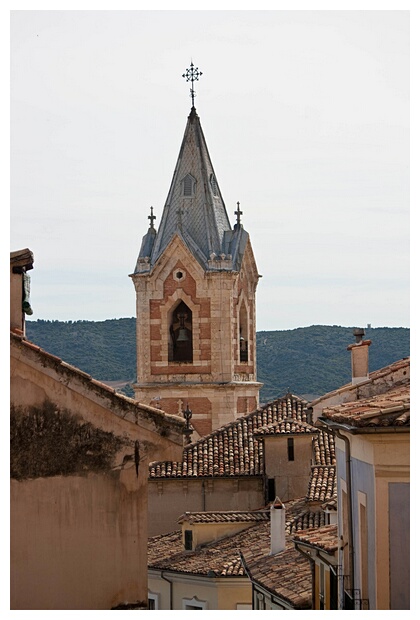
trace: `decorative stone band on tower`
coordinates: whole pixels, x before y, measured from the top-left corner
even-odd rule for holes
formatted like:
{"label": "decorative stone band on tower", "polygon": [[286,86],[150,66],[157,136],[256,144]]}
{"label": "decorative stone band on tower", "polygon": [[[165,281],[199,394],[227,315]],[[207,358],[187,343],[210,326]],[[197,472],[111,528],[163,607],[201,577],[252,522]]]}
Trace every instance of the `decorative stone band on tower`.
{"label": "decorative stone band on tower", "polygon": [[153,227],[154,216],[144,237],[132,279],[136,290],[137,340],[137,381],[134,387],[136,400],[161,407],[164,411],[182,416],[187,404],[193,413],[192,424],[198,435],[203,435],[258,407],[260,384],[256,379],[256,341],[255,296],[259,277],[249,237],[240,220],[231,228],[225,206],[211,161],[198,116],[193,106],[190,113],[172,181],[158,230]]}

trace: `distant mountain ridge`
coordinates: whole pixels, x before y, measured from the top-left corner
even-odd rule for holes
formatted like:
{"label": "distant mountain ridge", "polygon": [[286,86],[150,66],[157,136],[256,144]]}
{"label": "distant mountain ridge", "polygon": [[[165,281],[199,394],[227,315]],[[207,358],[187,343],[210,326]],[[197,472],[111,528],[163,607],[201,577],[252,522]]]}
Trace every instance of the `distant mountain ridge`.
{"label": "distant mountain ridge", "polygon": [[[265,384],[260,393],[260,403],[267,402],[290,391],[297,395],[314,397],[335,389],[351,380],[350,354],[346,347],[355,341],[352,327],[315,325],[291,330],[257,332],[257,379]],[[26,321],[26,334],[28,339],[44,349],[86,372],[98,380],[109,382],[116,382],[120,385],[129,384],[135,381],[136,373],[136,318],[121,318],[98,322],[92,321],[49,321],[40,319],[36,321]],[[379,369],[397,360],[410,355],[410,328],[396,327],[365,328],[365,338],[373,340],[369,350],[369,371]],[[131,396],[132,388],[126,387],[121,390]]]}

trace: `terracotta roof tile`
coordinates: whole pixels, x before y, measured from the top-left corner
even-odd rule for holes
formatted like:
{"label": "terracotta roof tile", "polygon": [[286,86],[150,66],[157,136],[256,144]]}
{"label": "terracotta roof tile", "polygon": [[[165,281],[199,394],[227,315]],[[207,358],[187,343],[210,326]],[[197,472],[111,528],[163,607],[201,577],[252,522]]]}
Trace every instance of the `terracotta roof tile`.
{"label": "terracotta roof tile", "polygon": [[206,477],[252,476],[264,475],[264,444],[259,439],[266,434],[265,429],[273,429],[273,434],[279,435],[285,432],[298,432],[313,433],[314,468],[308,490],[307,500],[316,502],[327,501],[334,492],[335,478],[335,444],[333,436],[312,426],[306,408],[307,402],[296,396],[289,394],[214,431],[207,436],[184,448],[182,461],[151,462],[149,466],[149,479],[163,479]]}
{"label": "terracotta roof tile", "polygon": [[[247,576],[241,560],[241,552],[246,559],[247,567],[252,570],[252,577],[293,606],[304,608],[310,606],[311,594],[311,572],[309,562],[294,547],[292,536],[287,535],[286,550],[270,557],[270,523],[267,511],[255,511],[257,523],[252,522],[252,512],[234,513],[229,511],[208,513],[188,513],[201,520],[207,514],[210,521],[218,523],[220,519],[230,519],[234,514],[249,515],[251,525],[247,529],[214,542],[202,545],[194,551],[185,551],[180,531],[149,538],[148,551],[148,568],[211,577]],[[304,499],[300,498],[286,503],[286,531],[295,531],[290,526],[300,514],[307,512]]]}
{"label": "terracotta roof tile", "polygon": [[300,514],[293,519],[288,525],[288,533],[298,532],[310,528],[315,528],[323,526],[326,524],[326,515],[324,511],[320,510],[313,512],[309,510],[305,510]]}
{"label": "terracotta roof tile", "polygon": [[153,537],[149,539],[148,552],[148,563],[149,569],[169,570],[174,572],[194,574],[209,576],[244,576],[245,572],[241,563],[238,548],[249,539],[254,539],[252,530],[259,525],[257,524],[233,536],[226,537],[221,540],[204,545],[194,551],[185,551],[181,531],[171,533]]}
{"label": "terracotta roof tile", "polygon": [[262,510],[260,511],[224,511],[202,512],[186,512],[178,519],[178,523],[188,522],[189,524],[197,523],[252,523],[270,520],[270,514],[268,510]]}
{"label": "terracotta roof tile", "polygon": [[405,368],[410,369],[410,357],[406,357],[396,361],[384,367],[373,372],[369,373],[369,380],[375,380],[383,377]]}
{"label": "terracotta roof tile", "polygon": [[[311,422],[306,408],[307,402],[299,397],[289,394],[284,397],[276,400],[214,431],[205,437],[190,445],[185,447],[182,462],[152,462],[149,467],[150,479],[162,478],[198,477],[205,476],[249,476],[263,474],[264,464],[263,442],[257,440],[257,430],[273,425],[288,419],[294,425],[303,427]],[[328,441],[322,439],[319,445],[317,458],[330,462],[332,458],[330,453],[324,455],[322,452],[324,444],[328,444],[328,452],[330,448]],[[318,436],[325,435],[323,431]]]}
{"label": "terracotta roof tile", "polygon": [[335,440],[334,436],[327,432],[323,432],[318,435],[314,437],[313,443],[314,457],[315,461],[314,464],[318,466],[328,466],[336,464],[335,445]]}
{"label": "terracotta roof tile", "polygon": [[327,525],[323,527],[308,529],[302,531],[294,535],[294,540],[314,547],[332,554],[338,550],[338,528],[336,524],[331,525]]}
{"label": "terracotta roof tile", "polygon": [[292,418],[288,418],[260,427],[254,432],[254,436],[288,434],[318,433],[318,429],[310,424],[304,422],[300,422]]}
{"label": "terracotta roof tile", "polygon": [[248,572],[252,580],[283,600],[293,607],[299,609],[307,609],[311,607],[312,587],[312,582],[310,562],[301,553],[295,549],[292,538],[286,534],[286,549],[274,555],[270,555],[270,523],[258,525],[259,539],[242,550],[243,558]]}
{"label": "terracotta roof tile", "polygon": [[330,466],[316,466],[312,467],[307,497],[306,498],[308,502],[324,502],[333,497],[336,492],[336,468],[334,464]]}
{"label": "terracotta roof tile", "polygon": [[369,375],[364,381],[357,383],[348,383],[313,400],[310,404],[312,407],[334,396],[344,392],[349,393],[354,392],[356,401],[358,393],[365,387],[371,385],[376,387],[375,389],[385,392],[394,386],[401,376],[406,376],[409,380],[410,372],[410,356],[396,361],[380,369],[369,373]]}
{"label": "terracotta roof tile", "polygon": [[402,384],[395,387],[384,394],[382,394],[363,399],[325,408],[323,409],[322,417],[337,423],[343,423],[355,427],[390,427],[400,426],[409,427],[410,423],[410,390],[409,379]]}

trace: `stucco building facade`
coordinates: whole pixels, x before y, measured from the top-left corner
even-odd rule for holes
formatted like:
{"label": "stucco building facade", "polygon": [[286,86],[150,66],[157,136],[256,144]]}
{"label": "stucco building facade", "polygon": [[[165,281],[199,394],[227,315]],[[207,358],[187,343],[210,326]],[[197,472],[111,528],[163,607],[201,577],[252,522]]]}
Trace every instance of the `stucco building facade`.
{"label": "stucco building facade", "polygon": [[179,458],[182,452],[183,422],[179,419],[120,395],[106,385],[28,341],[25,336],[25,311],[29,309],[27,271],[33,267],[33,254],[28,250],[11,254],[11,322],[10,345],[11,448],[10,551],[11,583],[10,606],[14,610],[55,609],[108,609],[131,606],[142,608],[147,607],[148,462],[156,457]]}

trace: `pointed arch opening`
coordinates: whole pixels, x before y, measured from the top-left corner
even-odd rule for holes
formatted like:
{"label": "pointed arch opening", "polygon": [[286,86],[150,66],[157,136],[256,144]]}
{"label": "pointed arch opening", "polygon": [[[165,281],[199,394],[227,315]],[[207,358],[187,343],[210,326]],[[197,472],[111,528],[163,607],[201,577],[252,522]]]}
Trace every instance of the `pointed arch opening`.
{"label": "pointed arch opening", "polygon": [[239,358],[240,362],[249,362],[248,341],[248,310],[243,300],[242,301],[239,310]]}
{"label": "pointed arch opening", "polygon": [[170,314],[169,323],[168,360],[174,362],[193,363],[193,319],[192,312],[185,302],[180,301]]}

